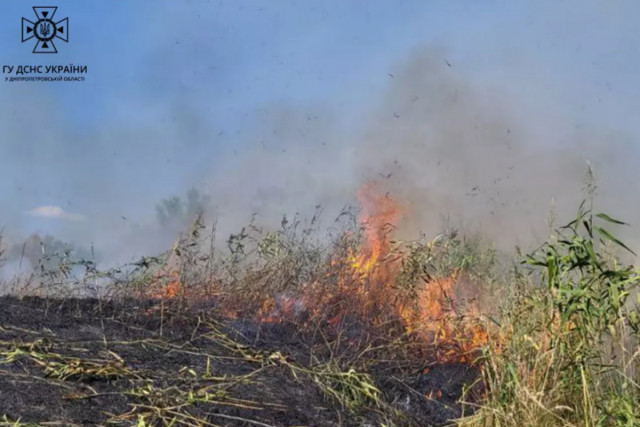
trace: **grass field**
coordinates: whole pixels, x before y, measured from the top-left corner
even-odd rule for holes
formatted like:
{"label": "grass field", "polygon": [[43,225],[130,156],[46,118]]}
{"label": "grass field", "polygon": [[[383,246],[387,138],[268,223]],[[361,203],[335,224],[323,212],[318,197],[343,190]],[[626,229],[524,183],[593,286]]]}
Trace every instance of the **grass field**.
{"label": "grass field", "polygon": [[412,241],[394,241],[394,227],[403,213],[390,197],[369,186],[361,196],[361,216],[345,215],[330,237],[316,235],[315,220],[284,219],[279,230],[266,232],[252,225],[229,237],[226,248],[216,248],[214,232],[199,217],[169,252],[115,270],[99,271],[91,262],[63,258],[56,269],[41,269],[12,283],[15,294],[0,301],[0,425],[349,426],[640,426],[640,319],[636,288],[639,281],[636,267],[622,263],[633,251],[609,230],[625,230],[623,222],[594,210],[590,192],[573,220],[555,230],[539,249],[507,263],[482,237],[450,231]]}

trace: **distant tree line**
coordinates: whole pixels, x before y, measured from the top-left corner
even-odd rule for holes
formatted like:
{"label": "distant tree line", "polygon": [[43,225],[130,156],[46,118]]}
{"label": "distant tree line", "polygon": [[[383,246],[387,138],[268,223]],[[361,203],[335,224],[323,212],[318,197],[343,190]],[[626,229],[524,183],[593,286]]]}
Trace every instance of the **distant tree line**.
{"label": "distant tree line", "polygon": [[40,234],[34,233],[27,238],[24,242],[12,244],[6,251],[6,257],[11,260],[26,261],[34,268],[42,266],[46,269],[54,269],[63,259],[80,260],[90,260],[93,256],[90,250],[60,240],[50,235],[41,236]]}
{"label": "distant tree line", "polygon": [[[63,241],[51,235],[41,235],[36,232],[23,241],[10,244],[2,240],[2,234],[0,231],[0,268],[4,260],[9,260],[29,263],[31,267],[36,268],[42,266],[46,269],[55,269],[61,261],[66,260],[80,261],[85,260],[96,261],[93,248],[89,249]],[[157,222],[164,228],[173,233],[182,230],[187,226],[198,216],[204,213],[210,204],[211,198],[192,188],[187,193],[184,199],[178,196],[174,196],[161,200],[156,206]]]}
{"label": "distant tree line", "polygon": [[160,225],[171,230],[178,230],[186,226],[198,216],[204,213],[208,207],[211,201],[210,197],[202,194],[194,188],[187,191],[186,199],[183,200],[180,196],[175,196],[162,200],[156,207],[157,218]]}

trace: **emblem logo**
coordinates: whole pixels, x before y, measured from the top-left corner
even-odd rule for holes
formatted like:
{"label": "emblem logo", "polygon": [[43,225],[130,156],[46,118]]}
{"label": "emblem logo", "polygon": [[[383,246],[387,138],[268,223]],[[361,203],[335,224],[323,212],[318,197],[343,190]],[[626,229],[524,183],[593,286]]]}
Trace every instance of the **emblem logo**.
{"label": "emblem logo", "polygon": [[22,43],[35,38],[36,43],[32,53],[58,53],[54,43],[54,39],[59,39],[65,42],[69,41],[69,19],[65,18],[59,21],[54,21],[54,16],[58,7],[33,7],[37,20],[33,22],[23,17],[22,20]]}

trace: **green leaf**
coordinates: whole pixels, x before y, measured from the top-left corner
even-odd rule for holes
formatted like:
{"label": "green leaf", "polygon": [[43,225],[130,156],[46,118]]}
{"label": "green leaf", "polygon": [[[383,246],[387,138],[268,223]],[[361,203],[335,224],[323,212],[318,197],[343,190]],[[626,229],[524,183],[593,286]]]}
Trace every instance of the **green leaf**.
{"label": "green leaf", "polygon": [[620,221],[611,217],[606,214],[602,213],[600,213],[596,214],[597,217],[611,223],[613,223],[621,225],[628,225],[627,223]]}
{"label": "green leaf", "polygon": [[585,248],[591,260],[591,263],[601,270],[602,269],[600,265],[599,261],[595,253],[592,242],[587,242],[587,244],[585,244]]}
{"label": "green leaf", "polygon": [[622,247],[631,253],[636,256],[638,255],[618,239],[611,234],[606,230],[600,227],[597,227],[597,230],[606,238]]}

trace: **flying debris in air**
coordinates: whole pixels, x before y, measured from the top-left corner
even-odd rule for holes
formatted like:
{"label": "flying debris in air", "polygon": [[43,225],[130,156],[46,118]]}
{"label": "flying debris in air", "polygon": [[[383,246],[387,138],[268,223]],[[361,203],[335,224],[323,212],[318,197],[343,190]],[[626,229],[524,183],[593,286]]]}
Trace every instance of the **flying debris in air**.
{"label": "flying debris in air", "polygon": [[477,196],[479,191],[480,190],[478,186],[474,186],[471,190],[471,191],[465,194],[468,196]]}

